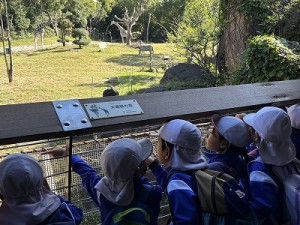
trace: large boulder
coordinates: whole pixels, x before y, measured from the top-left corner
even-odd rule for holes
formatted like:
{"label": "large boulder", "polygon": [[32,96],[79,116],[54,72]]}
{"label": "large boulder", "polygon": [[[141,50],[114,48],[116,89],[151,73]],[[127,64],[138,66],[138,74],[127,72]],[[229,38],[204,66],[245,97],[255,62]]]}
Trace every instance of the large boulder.
{"label": "large boulder", "polygon": [[160,82],[160,85],[169,85],[173,83],[178,83],[185,86],[203,87],[207,87],[214,86],[215,82],[215,78],[207,69],[203,68],[198,65],[194,64],[193,64],[180,63],[166,70]]}

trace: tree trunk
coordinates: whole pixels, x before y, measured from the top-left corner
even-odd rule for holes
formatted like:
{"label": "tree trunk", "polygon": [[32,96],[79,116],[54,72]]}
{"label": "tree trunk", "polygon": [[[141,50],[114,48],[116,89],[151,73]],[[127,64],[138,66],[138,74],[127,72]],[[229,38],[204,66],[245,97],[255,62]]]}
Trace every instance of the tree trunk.
{"label": "tree trunk", "polygon": [[2,38],[3,54],[5,62],[7,73],[9,83],[13,82],[13,62],[11,46],[10,29],[10,24],[8,16],[7,8],[7,4],[6,0],[4,0],[4,9],[6,21],[7,29],[6,27],[7,33],[7,38],[9,53],[9,63],[8,63],[6,50],[5,43],[5,38],[4,34],[5,30],[3,24],[3,19],[1,14],[0,13],[0,18]]}
{"label": "tree trunk", "polygon": [[[13,82],[13,63],[11,43],[10,32],[10,22],[8,17],[7,4],[6,0],[4,0],[4,9],[7,26],[7,37],[9,53],[6,52],[5,39],[5,34],[4,36],[5,30],[4,28],[2,14],[0,14],[0,18],[1,28],[2,39],[3,53],[6,66],[9,83]],[[9,54],[9,61],[8,63],[7,54]]]}
{"label": "tree trunk", "polygon": [[146,43],[150,42],[149,41],[149,32],[151,17],[151,13],[149,13],[148,23],[147,26],[146,39]]}
{"label": "tree trunk", "polygon": [[130,24],[128,24],[127,28],[127,32],[126,43],[127,45],[131,45],[132,30],[132,25]]}
{"label": "tree trunk", "polygon": [[123,17],[124,18],[119,18],[119,17],[115,15],[114,17],[118,20],[124,24],[127,29],[127,33],[126,44],[129,45],[131,44],[132,34],[132,28],[136,23],[137,21],[144,11],[144,7],[143,4],[141,4],[139,9],[140,10],[136,11],[135,7],[131,17],[129,16],[127,8],[125,6],[125,13]]}
{"label": "tree trunk", "polygon": [[[223,34],[221,38],[222,42],[220,43],[224,46],[219,46],[218,56],[224,58],[218,60],[225,60],[226,68],[222,68],[223,71],[227,71],[230,73],[234,72],[240,64],[242,60],[242,53],[246,47],[246,42],[249,34],[246,20],[244,15],[238,10],[238,6],[235,5],[229,1],[225,7],[225,20],[228,21],[223,31]],[[224,52],[220,53],[222,48],[224,48]]]}

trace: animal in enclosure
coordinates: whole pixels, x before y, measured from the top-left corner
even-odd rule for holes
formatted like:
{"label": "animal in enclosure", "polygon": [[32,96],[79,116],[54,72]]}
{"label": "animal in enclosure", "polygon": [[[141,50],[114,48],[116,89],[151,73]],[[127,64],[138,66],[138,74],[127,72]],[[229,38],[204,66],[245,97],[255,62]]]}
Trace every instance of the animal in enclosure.
{"label": "animal in enclosure", "polygon": [[118,27],[122,41],[123,45],[124,44],[128,34],[128,31],[124,28],[118,23],[114,21],[111,21],[111,25],[116,25]]}
{"label": "animal in enclosure", "polygon": [[37,49],[37,45],[38,37],[40,37],[41,42],[41,46],[43,49],[43,41],[45,32],[45,28],[48,26],[53,26],[51,27],[55,30],[56,36],[57,34],[57,28],[55,22],[52,18],[48,18],[50,19],[46,22],[43,22],[38,25],[35,29],[34,31],[34,35],[35,49]]}
{"label": "animal in enclosure", "polygon": [[150,56],[152,56],[154,54],[154,50],[152,45],[145,45],[141,43],[143,42],[139,41],[138,50],[139,48],[139,55],[141,55],[145,52],[149,51]]}

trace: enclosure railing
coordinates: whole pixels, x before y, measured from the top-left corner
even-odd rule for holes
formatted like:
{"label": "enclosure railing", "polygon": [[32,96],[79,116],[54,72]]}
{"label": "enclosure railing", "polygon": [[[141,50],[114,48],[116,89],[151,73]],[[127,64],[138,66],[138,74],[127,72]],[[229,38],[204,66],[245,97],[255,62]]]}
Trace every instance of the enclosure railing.
{"label": "enclosure railing", "polygon": [[[82,190],[79,177],[71,172],[70,163],[71,155],[76,153],[91,164],[98,172],[102,173],[99,161],[100,154],[107,144],[119,137],[129,137],[133,138],[150,137],[149,133],[171,119],[178,118],[189,120],[201,127],[203,131],[210,121],[206,119],[215,113],[228,114],[256,110],[264,106],[275,104],[288,106],[300,102],[300,80],[289,80],[285,81],[228,86],[164,92],[160,92],[132,95],[85,99],[74,99],[49,102],[22,104],[0,106],[0,160],[12,152],[23,152],[35,156],[41,163],[44,169],[46,177],[51,187],[55,192],[68,198],[84,209],[86,219],[83,224],[97,224],[99,220],[99,213],[89,197]],[[52,158],[39,154],[57,144],[67,148],[69,157],[57,158]],[[162,205],[161,222],[168,216],[167,202],[165,198]]]}

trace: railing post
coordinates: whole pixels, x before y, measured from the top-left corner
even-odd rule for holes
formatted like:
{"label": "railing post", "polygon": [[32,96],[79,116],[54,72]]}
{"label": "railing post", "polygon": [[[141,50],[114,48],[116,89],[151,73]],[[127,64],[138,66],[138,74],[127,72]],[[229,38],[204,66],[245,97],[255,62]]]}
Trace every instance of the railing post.
{"label": "railing post", "polygon": [[71,201],[71,189],[72,175],[71,170],[72,172],[71,164],[72,166],[71,160],[72,162],[72,146],[73,138],[71,135],[66,141],[66,150],[68,158],[67,157],[66,164],[68,169],[67,182],[67,192],[68,200]]}

